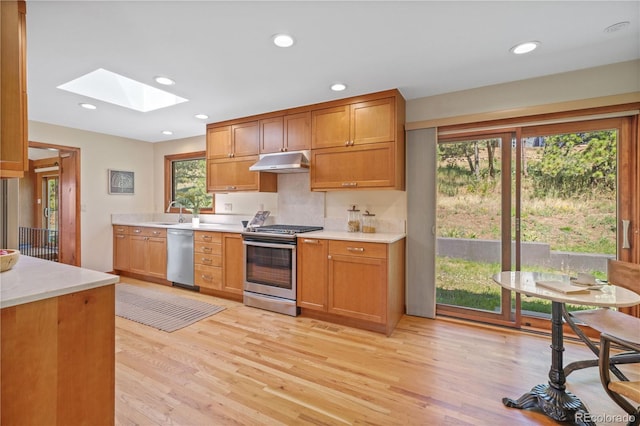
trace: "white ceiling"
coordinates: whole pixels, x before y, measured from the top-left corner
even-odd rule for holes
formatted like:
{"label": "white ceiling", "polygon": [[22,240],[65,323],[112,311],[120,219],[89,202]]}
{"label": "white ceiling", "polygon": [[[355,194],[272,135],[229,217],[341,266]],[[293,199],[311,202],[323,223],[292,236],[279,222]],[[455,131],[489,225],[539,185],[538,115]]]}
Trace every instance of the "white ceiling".
{"label": "white ceiling", "polygon": [[[29,119],[53,124],[153,142],[203,135],[208,123],[394,88],[398,88],[407,100],[438,94],[620,62],[640,58],[640,1],[373,1],[336,2],[232,1],[72,1],[28,0],[27,9]],[[157,75],[169,76],[177,82],[167,90],[190,101],[152,112],[142,113],[66,92],[55,87],[101,67],[150,85],[163,88],[152,80]],[[532,39],[542,42],[540,48],[529,55],[515,56],[508,51],[514,44]],[[276,48],[270,38],[281,31],[295,36],[296,44],[288,49]],[[627,29],[607,34],[604,28],[622,21],[631,22]],[[330,92],[329,84],[340,81],[349,86],[343,93]],[[79,107],[79,102],[91,102],[99,106],[94,112]],[[211,117],[204,122],[193,117],[200,112]],[[173,130],[173,137],[161,134],[162,130]]]}

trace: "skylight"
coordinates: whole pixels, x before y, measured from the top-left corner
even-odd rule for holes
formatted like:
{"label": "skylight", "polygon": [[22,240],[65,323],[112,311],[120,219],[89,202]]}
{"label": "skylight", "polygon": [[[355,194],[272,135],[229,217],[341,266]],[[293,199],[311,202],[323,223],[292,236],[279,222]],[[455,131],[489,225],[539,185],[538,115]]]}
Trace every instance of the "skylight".
{"label": "skylight", "polygon": [[188,100],[165,91],[139,82],[104,69],[100,68],[83,76],[58,86],[58,88],[67,91],[142,112],[147,112],[179,104]]}

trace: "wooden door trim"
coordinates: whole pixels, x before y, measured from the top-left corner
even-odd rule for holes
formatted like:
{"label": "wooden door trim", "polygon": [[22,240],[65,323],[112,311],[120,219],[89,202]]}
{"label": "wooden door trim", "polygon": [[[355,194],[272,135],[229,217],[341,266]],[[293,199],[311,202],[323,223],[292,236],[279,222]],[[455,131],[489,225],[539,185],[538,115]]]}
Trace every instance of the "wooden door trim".
{"label": "wooden door trim", "polygon": [[81,175],[80,168],[81,164],[80,155],[80,148],[54,144],[45,143],[33,141],[29,141],[29,147],[36,148],[53,148],[59,150],[61,155],[64,152],[71,152],[74,154],[75,164],[75,172],[74,176],[76,185],[76,191],[77,193],[75,207],[74,205],[75,213],[75,259],[74,266],[81,266],[81,255],[82,251],[81,242],[81,210],[80,206],[81,202]]}

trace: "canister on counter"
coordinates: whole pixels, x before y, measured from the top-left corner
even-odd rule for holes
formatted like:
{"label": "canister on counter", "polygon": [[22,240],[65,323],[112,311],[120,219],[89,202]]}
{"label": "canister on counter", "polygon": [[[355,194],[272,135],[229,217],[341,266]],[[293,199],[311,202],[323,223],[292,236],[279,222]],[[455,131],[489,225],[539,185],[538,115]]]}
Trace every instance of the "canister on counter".
{"label": "canister on counter", "polygon": [[348,210],[348,219],[347,228],[348,232],[359,232],[360,230],[361,219],[360,210],[359,211],[354,204],[351,209]]}
{"label": "canister on counter", "polygon": [[362,232],[365,233],[375,233],[376,231],[376,221],[375,214],[373,214],[366,210],[364,214],[362,216]]}

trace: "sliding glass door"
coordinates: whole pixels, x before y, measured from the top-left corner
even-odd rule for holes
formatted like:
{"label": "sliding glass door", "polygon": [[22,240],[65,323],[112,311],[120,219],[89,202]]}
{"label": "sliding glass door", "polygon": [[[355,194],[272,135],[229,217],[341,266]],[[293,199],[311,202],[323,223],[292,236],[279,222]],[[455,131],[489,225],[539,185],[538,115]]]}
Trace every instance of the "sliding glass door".
{"label": "sliding glass door", "polygon": [[[619,118],[517,128],[501,135],[483,134],[470,137],[440,137],[438,147],[438,172],[436,290],[438,314],[502,323],[540,325],[539,319],[546,320],[550,313],[550,302],[528,297],[523,299],[502,289],[490,279],[494,273],[505,270],[527,270],[558,272],[576,276],[580,271],[605,280],[607,259],[630,257],[629,253],[621,255],[621,224],[625,216],[637,217],[637,201],[633,201],[633,185],[638,173],[625,156],[636,152],[631,143],[634,126],[631,119]],[[586,308],[577,306],[568,306],[569,310]]]}
{"label": "sliding glass door", "polygon": [[436,211],[437,217],[436,298],[438,313],[470,318],[483,318],[498,322],[508,322],[510,317],[509,291],[504,291],[491,279],[492,275],[503,270],[505,263],[509,269],[510,262],[505,245],[509,245],[510,233],[509,228],[511,164],[510,156],[513,134],[508,132],[501,134],[489,134],[474,137],[440,140],[438,146],[437,181],[438,198]]}

